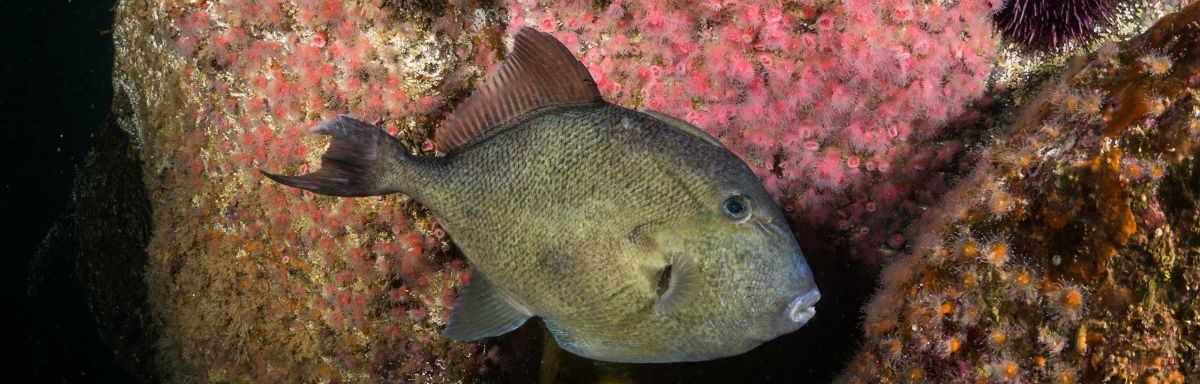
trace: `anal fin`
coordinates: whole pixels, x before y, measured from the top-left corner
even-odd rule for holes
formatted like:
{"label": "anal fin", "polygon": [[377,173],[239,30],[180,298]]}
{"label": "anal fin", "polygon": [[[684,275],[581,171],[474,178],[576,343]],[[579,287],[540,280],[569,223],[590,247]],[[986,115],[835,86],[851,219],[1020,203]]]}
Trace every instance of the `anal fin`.
{"label": "anal fin", "polygon": [[516,329],[532,317],[531,310],[508,293],[495,286],[478,270],[472,270],[471,278],[454,303],[449,321],[443,333],[447,337],[463,341],[471,341],[500,335]]}
{"label": "anal fin", "polygon": [[548,320],[543,320],[547,329],[555,339],[560,348],[579,355],[586,353],[588,349],[587,343],[560,327],[555,322]]}

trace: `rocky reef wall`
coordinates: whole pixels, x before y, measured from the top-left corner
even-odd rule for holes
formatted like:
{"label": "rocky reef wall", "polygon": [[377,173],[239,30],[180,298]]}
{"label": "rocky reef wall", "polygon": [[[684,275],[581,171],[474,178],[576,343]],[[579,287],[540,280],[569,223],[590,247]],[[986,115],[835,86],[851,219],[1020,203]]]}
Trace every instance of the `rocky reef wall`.
{"label": "rocky reef wall", "polygon": [[[840,371],[840,381],[1197,381],[1197,296],[1200,273],[1197,149],[1197,45],[1197,4],[1165,18],[1144,34],[1120,43],[1169,5],[1138,3],[1141,17],[1115,23],[1125,31],[1061,51],[1057,66],[1028,66],[1049,57],[1002,44],[990,21],[994,4],[982,1],[708,2],[693,7],[639,1],[546,3],[278,0],[122,2],[117,10],[114,82],[122,107],[116,121],[131,139],[152,216],[142,270],[129,273],[145,290],[144,315],[137,321],[146,338],[125,349],[143,357],[164,381],[370,381],[587,380],[741,379],[747,371],[778,381],[824,379]],[[326,142],[306,129],[343,112],[380,124],[418,155],[441,156],[432,134],[439,122],[503,56],[506,32],[525,25],[553,32],[590,68],[606,98],[628,107],[657,109],[684,117],[714,135],[750,163],[788,212],[827,296],[810,326],[742,356],[706,363],[651,366],[596,364],[556,350],[535,321],[511,335],[480,343],[458,343],[439,335],[468,265],[428,211],[403,196],[348,199],[315,196],[266,181],[258,168],[298,174],[317,162]],[[882,283],[860,318],[861,299],[876,279]]]}

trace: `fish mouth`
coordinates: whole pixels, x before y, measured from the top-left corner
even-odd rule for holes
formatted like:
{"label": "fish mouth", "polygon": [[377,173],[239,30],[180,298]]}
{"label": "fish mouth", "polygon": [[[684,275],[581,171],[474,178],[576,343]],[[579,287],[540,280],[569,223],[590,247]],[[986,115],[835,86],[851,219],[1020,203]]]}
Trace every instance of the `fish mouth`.
{"label": "fish mouth", "polygon": [[815,316],[815,304],[820,300],[821,296],[818,289],[814,288],[807,292],[794,298],[788,306],[785,315],[785,319],[794,327],[799,327],[804,325]]}

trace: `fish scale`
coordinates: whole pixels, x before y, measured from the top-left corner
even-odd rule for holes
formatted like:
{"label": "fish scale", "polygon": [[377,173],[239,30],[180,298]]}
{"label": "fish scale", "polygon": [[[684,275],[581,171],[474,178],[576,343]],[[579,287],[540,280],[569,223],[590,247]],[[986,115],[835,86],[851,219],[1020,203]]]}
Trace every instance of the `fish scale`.
{"label": "fish scale", "polygon": [[[455,199],[431,206],[449,232],[465,234],[454,238],[456,244],[467,254],[479,255],[472,258],[475,267],[488,276],[510,276],[514,283],[504,284],[509,291],[527,299],[527,304],[536,307],[571,309],[561,304],[579,301],[578,297],[619,297],[620,287],[587,281],[608,276],[630,274],[619,267],[632,264],[611,259],[625,257],[626,253],[613,251],[623,248],[622,235],[640,223],[643,215],[670,215],[668,208],[678,205],[654,204],[654,200],[671,200],[675,198],[672,188],[641,188],[633,190],[622,187],[622,174],[651,172],[654,165],[644,160],[646,153],[614,150],[606,137],[620,137],[619,125],[605,122],[619,122],[620,108],[610,105],[580,106],[571,111],[549,110],[488,139],[488,144],[464,149],[460,155],[449,157],[447,176],[454,196],[512,196],[501,204],[478,205],[472,200]],[[572,244],[587,244],[591,249],[575,249],[566,268],[542,268],[541,255],[563,252],[562,247],[579,248]],[[630,216],[621,201],[641,200],[652,208]],[[583,317],[596,319],[617,314],[603,310]],[[548,311],[543,314],[555,317],[571,314],[567,311]],[[522,231],[496,231],[497,228],[526,228]],[[563,124],[572,121],[587,121],[591,124]],[[589,260],[606,262],[585,267]],[[611,196],[611,199],[594,199],[593,195]],[[579,280],[578,287],[561,288]],[[601,229],[593,223],[612,223]],[[653,181],[642,185],[664,185]]]}

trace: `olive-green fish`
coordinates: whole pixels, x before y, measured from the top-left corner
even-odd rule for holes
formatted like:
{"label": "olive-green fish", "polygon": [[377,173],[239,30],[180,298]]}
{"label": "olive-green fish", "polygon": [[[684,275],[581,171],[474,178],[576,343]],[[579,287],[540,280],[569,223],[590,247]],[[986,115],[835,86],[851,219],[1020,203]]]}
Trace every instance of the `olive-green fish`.
{"label": "olive-green fish", "polygon": [[373,125],[345,116],[318,124],[312,131],[333,137],[318,171],[300,176],[265,175],[283,184],[323,194],[341,196],[366,196],[403,193],[428,206],[473,267],[470,279],[455,302],[444,335],[464,342],[504,334],[539,315],[562,348],[588,358],[619,362],[669,362],[705,360],[739,354],[804,325],[813,317],[820,296],[805,258],[779,208],[746,164],[714,139],[685,121],[652,111],[637,112],[604,101],[585,67],[552,36],[527,28],[516,33],[512,50],[499,69],[450,115],[435,135],[446,157],[415,157],[396,139]]}

